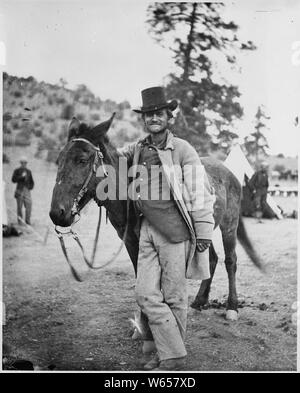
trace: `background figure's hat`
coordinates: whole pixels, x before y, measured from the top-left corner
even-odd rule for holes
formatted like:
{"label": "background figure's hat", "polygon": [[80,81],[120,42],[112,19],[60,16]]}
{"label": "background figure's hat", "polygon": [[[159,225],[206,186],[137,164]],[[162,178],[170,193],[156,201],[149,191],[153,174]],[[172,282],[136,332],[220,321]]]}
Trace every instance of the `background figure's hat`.
{"label": "background figure's hat", "polygon": [[134,109],[132,110],[138,113],[144,113],[159,110],[165,108],[169,109],[169,110],[173,111],[177,108],[178,102],[175,100],[168,101],[166,100],[164,91],[162,87],[153,87],[142,90],[141,94],[142,98],[142,104],[143,106],[139,109]]}

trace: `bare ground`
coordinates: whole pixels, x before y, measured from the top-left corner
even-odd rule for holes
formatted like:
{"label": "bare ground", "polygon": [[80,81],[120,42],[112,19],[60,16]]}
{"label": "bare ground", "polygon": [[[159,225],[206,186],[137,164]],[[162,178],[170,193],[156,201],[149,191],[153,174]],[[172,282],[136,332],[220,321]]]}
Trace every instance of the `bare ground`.
{"label": "bare ground", "polygon": [[[88,272],[84,269],[79,251],[71,240],[67,239],[71,256],[86,279],[81,283],[76,282],[71,275],[48,217],[48,213],[55,176],[55,166],[33,159],[31,165],[36,182],[36,187],[33,193],[33,231],[25,228],[22,236],[3,239],[3,298],[6,314],[3,330],[4,355],[11,359],[21,358],[29,360],[42,369],[53,368],[57,370],[121,370],[126,371],[139,369],[140,342],[131,340],[132,326],[129,320],[137,309],[134,297],[134,272],[125,249],[115,263],[98,272]],[[215,237],[216,248],[219,252],[220,260],[212,287],[210,307],[200,312],[189,308],[187,340],[188,361],[187,370],[196,371],[231,371],[296,370],[297,347],[296,328],[291,322],[292,306],[297,299],[297,221],[292,219],[276,220],[264,220],[264,224],[257,224],[254,219],[244,219],[250,237],[268,270],[264,275],[254,267],[242,248],[238,245],[238,262],[237,283],[240,305],[238,322],[227,322],[224,317],[228,284],[219,232]],[[86,248],[91,250],[97,217],[97,208],[91,204],[78,224],[78,231]],[[119,241],[112,227],[103,222],[97,260],[101,264],[117,249]],[[15,222],[15,203],[10,179],[13,168],[17,165],[18,154],[13,154],[11,163],[4,166],[4,178],[7,182],[6,198],[11,222]],[[200,282],[189,280],[190,304],[196,295]],[[297,199],[286,199],[282,203],[288,205],[291,211],[296,207]]]}

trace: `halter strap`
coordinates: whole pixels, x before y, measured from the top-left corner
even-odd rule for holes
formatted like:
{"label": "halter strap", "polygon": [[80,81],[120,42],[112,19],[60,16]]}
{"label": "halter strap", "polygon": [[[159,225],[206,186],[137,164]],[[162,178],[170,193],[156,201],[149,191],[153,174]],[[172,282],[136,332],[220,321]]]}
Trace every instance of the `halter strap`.
{"label": "halter strap", "polygon": [[103,156],[101,151],[99,150],[101,149],[88,140],[84,138],[75,138],[71,140],[71,142],[75,142],[79,141],[84,142],[88,144],[95,150],[99,152]]}
{"label": "halter strap", "polygon": [[74,142],[78,142],[77,141],[86,143],[92,147],[95,151],[94,161],[92,166],[92,170],[89,173],[87,178],[86,179],[77,196],[74,200],[73,205],[71,211],[72,215],[74,215],[79,214],[78,205],[80,201],[86,193],[88,188],[88,185],[94,173],[95,174],[97,170],[98,159],[100,162],[101,167],[102,165],[104,176],[107,177],[108,173],[105,167],[104,160],[103,162],[104,157],[99,147],[98,147],[88,140],[84,138],[75,138],[70,141]]}

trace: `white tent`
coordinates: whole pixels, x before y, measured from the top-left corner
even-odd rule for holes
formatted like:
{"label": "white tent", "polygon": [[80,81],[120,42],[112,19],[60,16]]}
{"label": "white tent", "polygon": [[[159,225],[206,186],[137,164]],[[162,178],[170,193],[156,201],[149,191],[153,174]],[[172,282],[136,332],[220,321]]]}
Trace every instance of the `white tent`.
{"label": "white tent", "polygon": [[[249,162],[242,151],[241,147],[237,143],[232,149],[225,161],[223,163],[237,178],[242,186],[244,181],[245,173],[250,180],[253,175],[254,171]],[[273,198],[269,194],[267,197],[267,202],[269,206],[273,211],[277,218],[281,219],[282,215]]]}

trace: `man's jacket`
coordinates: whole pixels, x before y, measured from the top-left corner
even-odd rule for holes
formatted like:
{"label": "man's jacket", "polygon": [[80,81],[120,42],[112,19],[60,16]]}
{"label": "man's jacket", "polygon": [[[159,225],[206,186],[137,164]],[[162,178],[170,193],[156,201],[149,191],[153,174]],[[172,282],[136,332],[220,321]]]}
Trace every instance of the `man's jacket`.
{"label": "man's jacket", "polygon": [[[25,188],[29,190],[32,190],[34,186],[34,182],[31,171],[29,169],[20,167],[16,169],[15,168],[12,178],[12,182],[17,184],[15,195],[17,198],[24,189]],[[25,171],[26,173],[25,177],[21,176]]]}
{"label": "man's jacket", "polygon": [[[175,136],[169,131],[165,148],[163,150],[157,149],[159,156],[172,195],[182,216],[188,227],[191,237],[190,242],[191,244],[186,263],[186,278],[205,280],[210,277],[209,264],[209,253],[208,249],[201,253],[196,250],[196,239],[207,239],[211,240],[214,228],[213,207],[215,200],[214,188],[210,185],[204,168],[195,149],[186,141]],[[129,166],[133,166],[133,179],[136,178],[142,141],[138,142],[120,150],[121,154],[125,156],[129,162]],[[190,172],[197,167],[196,177]]]}

